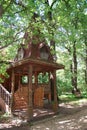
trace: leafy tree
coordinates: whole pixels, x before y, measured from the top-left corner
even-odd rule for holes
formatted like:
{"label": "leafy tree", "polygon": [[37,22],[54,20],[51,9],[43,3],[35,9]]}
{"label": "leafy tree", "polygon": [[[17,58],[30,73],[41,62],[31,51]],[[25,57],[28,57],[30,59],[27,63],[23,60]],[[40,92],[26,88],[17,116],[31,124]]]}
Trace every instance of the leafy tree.
{"label": "leafy tree", "polygon": [[[61,24],[59,29],[58,31],[59,35],[58,37],[58,41],[61,42],[63,50],[64,48],[68,51],[69,55],[68,57],[70,57],[70,61],[68,61],[70,65],[71,75],[72,86],[77,90],[78,69],[79,65],[78,56],[78,52],[79,48],[83,47],[82,46],[81,40],[82,42],[81,38],[81,34],[82,30],[81,22],[84,23],[81,18],[83,18],[80,16],[84,15],[84,11],[86,7],[85,4],[86,1],[76,1],[68,0],[64,0],[57,6],[59,7],[60,5],[60,7],[62,11],[63,12],[59,11],[60,17],[58,17]],[[66,63],[65,65],[67,66]]]}
{"label": "leafy tree", "polygon": [[[59,61],[65,65],[65,77],[59,76],[61,77],[59,80],[61,84],[61,86],[75,87],[77,89],[78,86],[83,80],[84,79],[87,85],[87,40],[86,36],[87,34],[86,27],[87,25],[85,24],[87,20],[87,4],[86,0],[50,0],[28,0],[23,0],[25,1],[19,0],[8,0],[10,1],[5,0],[5,1],[1,0],[0,3],[0,56],[0,73],[5,74],[6,67],[12,60],[15,56],[17,52],[18,47],[24,42],[27,45],[31,39],[34,44],[35,44],[39,41],[44,41],[44,40],[51,46],[52,52],[54,55],[56,52]],[[84,78],[82,78],[83,76],[84,74]],[[80,60],[83,59],[85,60]]]}

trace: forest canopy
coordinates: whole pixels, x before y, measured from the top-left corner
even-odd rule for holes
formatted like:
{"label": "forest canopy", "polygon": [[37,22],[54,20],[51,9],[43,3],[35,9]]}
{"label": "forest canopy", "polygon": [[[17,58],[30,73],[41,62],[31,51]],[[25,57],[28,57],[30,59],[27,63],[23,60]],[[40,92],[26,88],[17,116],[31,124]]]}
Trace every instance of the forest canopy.
{"label": "forest canopy", "polygon": [[[6,69],[10,62],[12,62],[12,61],[16,54],[18,49],[23,42],[27,45],[30,40],[35,44],[44,40],[45,40],[52,50],[52,54],[54,54],[56,62],[60,62],[65,65],[65,69],[66,70],[57,72],[57,85],[60,92],[61,93],[65,91],[69,91],[74,88],[77,90],[79,87],[83,92],[84,88],[86,91],[87,83],[87,23],[86,25],[87,19],[87,1],[85,0],[22,0],[0,0],[0,74],[7,76],[6,71]],[[28,34],[28,38],[26,38],[27,36],[26,31]],[[38,40],[35,38],[38,37]],[[0,81],[1,83],[1,78]]]}

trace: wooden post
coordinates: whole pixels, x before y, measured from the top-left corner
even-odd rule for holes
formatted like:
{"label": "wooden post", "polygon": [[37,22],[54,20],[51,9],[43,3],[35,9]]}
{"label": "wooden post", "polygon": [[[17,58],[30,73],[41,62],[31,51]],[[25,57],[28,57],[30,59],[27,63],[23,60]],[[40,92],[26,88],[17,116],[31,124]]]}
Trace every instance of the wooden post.
{"label": "wooden post", "polygon": [[51,101],[54,102],[54,80],[52,72],[51,72],[49,76],[50,76],[49,79],[50,77],[50,82],[51,94]]}
{"label": "wooden post", "polygon": [[15,85],[14,87],[15,80],[14,69],[12,70],[12,74],[11,78],[12,76],[11,83],[11,114],[12,114],[14,102],[14,89]]}
{"label": "wooden post", "polygon": [[48,72],[48,76],[49,80],[48,78],[49,82],[50,91],[49,96],[49,101],[51,104],[51,88],[50,77],[50,72]]}
{"label": "wooden post", "polygon": [[32,65],[29,65],[28,80],[29,78],[28,87],[28,121],[32,120],[33,116],[33,107],[32,94],[33,94],[32,91]]}
{"label": "wooden post", "polygon": [[55,69],[52,73],[53,77],[53,82],[54,86],[53,84],[54,88],[54,99],[53,108],[56,113],[58,109],[58,107],[57,94],[56,81],[56,71]]}

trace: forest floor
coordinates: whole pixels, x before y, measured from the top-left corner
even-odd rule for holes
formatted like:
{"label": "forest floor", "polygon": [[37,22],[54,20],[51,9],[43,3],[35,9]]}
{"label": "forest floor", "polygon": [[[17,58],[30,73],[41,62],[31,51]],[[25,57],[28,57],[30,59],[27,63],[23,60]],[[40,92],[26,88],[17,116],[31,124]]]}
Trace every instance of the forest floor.
{"label": "forest floor", "polygon": [[[11,120],[11,118],[8,120],[0,120],[0,129],[2,129],[6,130],[6,127],[9,130],[87,130],[87,99],[78,99],[80,100],[76,101],[61,103],[59,105],[59,110],[58,114],[53,116],[49,118],[45,118],[45,119],[39,121],[31,122],[31,124],[30,124],[25,121],[17,119],[17,116],[15,119]],[[12,127],[13,125],[18,126],[16,127]],[[22,124],[22,126],[19,125]],[[18,127],[19,126],[21,127]],[[12,129],[9,129],[10,128]]]}
{"label": "forest floor", "polygon": [[51,118],[50,119],[46,119],[42,121],[38,122],[36,122],[36,123],[32,125],[30,130],[87,130],[87,99],[80,99],[79,101],[67,102],[69,103],[65,102],[67,103],[61,103],[59,109],[59,113]]}

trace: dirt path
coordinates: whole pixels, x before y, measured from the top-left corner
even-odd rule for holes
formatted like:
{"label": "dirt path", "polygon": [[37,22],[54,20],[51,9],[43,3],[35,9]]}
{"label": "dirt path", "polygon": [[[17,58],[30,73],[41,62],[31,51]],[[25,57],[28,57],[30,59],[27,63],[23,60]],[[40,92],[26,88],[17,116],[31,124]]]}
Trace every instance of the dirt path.
{"label": "dirt path", "polygon": [[51,117],[53,118],[42,120],[44,121],[38,122],[33,124],[33,126],[31,126],[30,130],[87,130],[87,100],[82,100],[81,102],[81,99],[79,105],[71,103],[72,104],[60,104],[59,113],[58,115]]}
{"label": "dirt path", "polygon": [[[80,100],[79,104],[75,103],[77,102],[73,103],[61,103],[59,108],[59,112],[58,115],[56,115],[50,118],[45,119],[40,121],[34,122],[31,123],[31,126],[27,125],[26,125],[22,127],[9,129],[7,130],[87,130],[87,100]],[[25,123],[27,122],[22,122],[19,120],[16,119],[12,122],[14,123],[16,122],[18,126],[18,120],[20,125],[20,122],[24,124]],[[1,127],[2,125],[5,126],[5,125],[6,124],[0,123],[0,129],[5,128],[5,127]],[[8,123],[7,122],[7,126],[10,126],[12,124]],[[8,128],[10,127],[7,127]]]}

